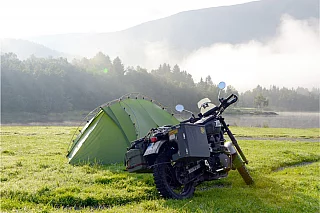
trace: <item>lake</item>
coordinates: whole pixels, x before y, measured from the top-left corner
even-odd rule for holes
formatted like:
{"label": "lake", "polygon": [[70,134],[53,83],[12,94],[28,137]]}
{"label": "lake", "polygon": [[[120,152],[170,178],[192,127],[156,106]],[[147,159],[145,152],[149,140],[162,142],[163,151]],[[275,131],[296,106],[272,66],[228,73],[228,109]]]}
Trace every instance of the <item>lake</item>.
{"label": "lake", "polygon": [[[319,119],[319,112],[276,112],[280,115],[245,115],[223,114],[226,120],[226,122],[232,126],[264,127],[287,128],[320,128]],[[80,121],[62,121],[60,122],[42,122],[20,123],[5,123],[1,125],[21,125],[44,126],[52,125],[55,126],[79,126],[79,124],[83,122]],[[190,117],[190,113],[184,113],[182,114],[175,114],[178,119],[182,120],[186,119]],[[83,118],[78,118],[81,120]]]}
{"label": "lake", "polygon": [[224,114],[227,123],[228,123],[232,126],[244,126],[259,127],[292,128],[320,128],[319,112],[276,112],[280,115],[236,115]]}

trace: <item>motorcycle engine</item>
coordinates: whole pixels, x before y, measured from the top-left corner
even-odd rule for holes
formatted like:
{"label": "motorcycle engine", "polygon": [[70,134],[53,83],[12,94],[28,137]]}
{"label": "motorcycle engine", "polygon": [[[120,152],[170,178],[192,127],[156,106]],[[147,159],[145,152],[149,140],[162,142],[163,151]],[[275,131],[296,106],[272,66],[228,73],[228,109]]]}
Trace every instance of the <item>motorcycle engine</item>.
{"label": "motorcycle engine", "polygon": [[211,121],[205,124],[206,131],[209,144],[210,144],[210,150],[211,152],[216,151],[223,151],[221,146],[223,146],[224,140],[223,134],[221,126],[222,126],[219,120],[211,120]]}
{"label": "motorcycle engine", "polygon": [[227,168],[230,168],[231,161],[229,156],[223,153],[217,153],[210,157],[208,161],[212,171],[215,171]]}
{"label": "motorcycle engine", "polygon": [[218,171],[222,169],[229,168],[230,166],[230,161],[231,163],[230,157],[226,154],[225,153],[226,149],[224,146],[225,139],[224,138],[222,130],[222,126],[219,120],[213,120],[210,121],[205,124],[206,128],[207,136],[209,144],[209,148],[211,153],[211,157],[209,158],[208,162],[213,172],[218,170]]}

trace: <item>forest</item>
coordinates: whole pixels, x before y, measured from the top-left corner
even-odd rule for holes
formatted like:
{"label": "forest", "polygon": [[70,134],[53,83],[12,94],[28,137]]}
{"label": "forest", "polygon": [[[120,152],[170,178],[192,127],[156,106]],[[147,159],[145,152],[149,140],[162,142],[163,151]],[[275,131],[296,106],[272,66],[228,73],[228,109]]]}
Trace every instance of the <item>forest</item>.
{"label": "forest", "polygon": [[[197,111],[196,103],[202,98],[207,97],[217,104],[218,91],[215,73],[203,77],[197,84],[188,72],[180,69],[179,65],[170,65],[166,63],[159,65],[158,69],[148,70],[139,66],[135,67],[126,67],[119,57],[113,59],[99,51],[93,58],[74,59],[71,63],[65,58],[40,58],[33,56],[21,61],[14,52],[1,55],[1,114],[23,112],[45,115],[49,113],[60,113],[74,111],[89,111],[104,103],[120,97],[126,93],[138,92],[156,100],[166,106],[172,108],[177,104],[183,104],[188,110]],[[311,90],[304,88],[281,88],[271,84],[269,88],[264,88],[259,85],[251,90],[240,93],[230,84],[222,95],[234,93],[239,95],[239,101],[235,107],[240,108],[254,108],[278,111],[319,111],[319,87]]]}

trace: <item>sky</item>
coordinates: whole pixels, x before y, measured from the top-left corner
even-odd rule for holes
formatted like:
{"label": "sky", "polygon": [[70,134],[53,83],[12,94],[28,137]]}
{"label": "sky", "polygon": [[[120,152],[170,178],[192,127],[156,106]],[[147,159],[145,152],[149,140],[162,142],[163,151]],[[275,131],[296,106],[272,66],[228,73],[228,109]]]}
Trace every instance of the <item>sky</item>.
{"label": "sky", "polygon": [[[203,77],[210,75],[216,81],[224,80],[239,90],[243,91],[254,88],[259,84],[266,87],[273,85],[288,87],[302,86],[310,89],[320,87],[320,65],[319,61],[320,55],[320,44],[319,27],[308,20],[298,20],[284,16],[279,26],[277,35],[262,43],[253,40],[242,44],[234,44],[220,43],[198,49],[188,55],[182,60],[176,60],[170,52],[170,48],[161,43],[151,44],[145,49],[150,57],[146,59],[145,67],[150,70],[156,68],[163,63],[175,63],[192,75],[196,83]],[[27,38],[33,36],[72,33],[96,33],[120,31],[146,22],[165,17],[184,11],[193,10],[204,8],[239,4],[253,1],[251,0],[203,0],[199,1],[191,0],[178,1],[166,0],[159,1],[141,0],[130,1],[126,0],[109,1],[105,0],[57,0],[53,1],[37,0],[20,1],[16,0],[0,1],[0,38]],[[163,59],[163,55],[171,56]],[[162,54],[166,50],[169,54]]]}
{"label": "sky", "polygon": [[119,0],[115,1],[105,0],[56,0],[52,1],[40,0],[5,0],[0,2],[0,38],[25,38],[31,36],[71,33],[92,33],[111,32],[123,30],[135,26],[144,22],[166,17],[183,11],[220,6],[238,4],[253,1],[251,0],[203,0],[199,1],[191,0],[178,1],[166,0],[159,1],[143,0]]}

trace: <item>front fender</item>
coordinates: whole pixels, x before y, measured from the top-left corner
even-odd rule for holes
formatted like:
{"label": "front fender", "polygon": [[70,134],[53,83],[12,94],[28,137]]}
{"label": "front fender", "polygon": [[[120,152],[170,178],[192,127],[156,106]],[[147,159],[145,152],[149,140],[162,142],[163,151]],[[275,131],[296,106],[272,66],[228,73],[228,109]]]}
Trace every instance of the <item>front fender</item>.
{"label": "front fender", "polygon": [[166,140],[161,140],[155,143],[150,143],[147,148],[143,156],[150,156],[148,155],[158,154],[161,147],[161,146],[167,142]]}

